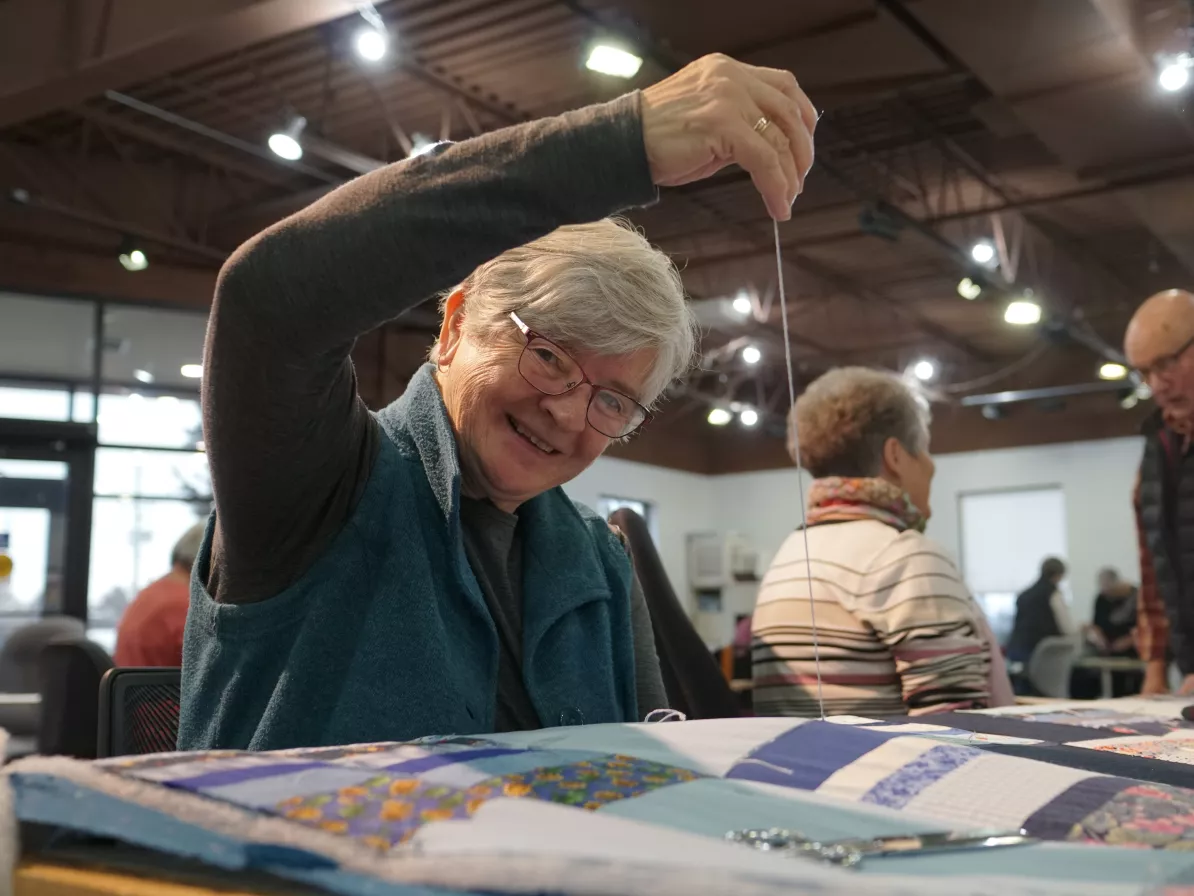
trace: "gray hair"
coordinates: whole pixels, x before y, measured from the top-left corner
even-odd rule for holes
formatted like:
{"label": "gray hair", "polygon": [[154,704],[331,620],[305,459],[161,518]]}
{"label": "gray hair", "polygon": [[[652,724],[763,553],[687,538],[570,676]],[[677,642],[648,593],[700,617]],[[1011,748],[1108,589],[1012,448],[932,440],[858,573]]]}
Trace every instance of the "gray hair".
{"label": "gray hair", "polygon": [[205,523],[198,523],[186,531],[177,542],[172,550],[171,561],[172,565],[184,567],[189,569],[193,567],[199,551],[206,527]]}
{"label": "gray hair", "polygon": [[858,367],[832,369],[811,383],[795,403],[789,418],[788,448],[795,460],[795,438],[798,433],[801,461],[814,476],[875,477],[882,471],[883,448],[888,439],[894,438],[914,456],[928,451],[930,416],[927,401],[902,378],[890,372]]}
{"label": "gray hair", "polygon": [[[613,356],[650,348],[657,356],[641,397],[644,404],[652,405],[671,381],[687,372],[692,365],[698,336],[696,322],[675,265],[624,220],[607,218],[593,223],[564,226],[532,242],[510,250],[478,267],[462,284],[465,294],[465,329],[473,338],[491,339],[504,328],[514,329],[508,315],[514,311],[531,327],[565,346]],[[438,344],[431,349],[430,359],[436,361]]]}

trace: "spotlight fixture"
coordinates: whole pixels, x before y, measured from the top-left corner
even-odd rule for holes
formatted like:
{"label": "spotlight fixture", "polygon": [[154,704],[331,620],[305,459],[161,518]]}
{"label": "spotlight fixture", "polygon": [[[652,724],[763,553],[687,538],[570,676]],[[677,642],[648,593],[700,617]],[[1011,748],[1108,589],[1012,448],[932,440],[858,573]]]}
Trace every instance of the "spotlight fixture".
{"label": "spotlight fixture", "polygon": [[1036,325],[1041,319],[1042,313],[1040,305],[1032,300],[1026,298],[1010,302],[1004,312],[1004,321],[1010,324],[1020,326]]}
{"label": "spotlight fixture", "polygon": [[1183,53],[1163,61],[1158,77],[1158,84],[1161,89],[1167,92],[1176,92],[1184,90],[1189,84],[1191,79],[1191,70],[1194,66],[1194,57],[1189,53]]}
{"label": "spotlight fixture", "polygon": [[414,158],[420,156],[429,152],[437,146],[438,142],[425,134],[415,133],[412,138],[412,147],[409,153],[408,158]]}
{"label": "spotlight fixture", "polygon": [[123,251],[119,254],[118,259],[120,263],[125,270],[131,272],[137,272],[145,270],[148,266],[148,259],[144,251],[138,248],[133,248],[127,252]]}
{"label": "spotlight fixture", "polygon": [[709,412],[707,418],[708,423],[715,426],[725,426],[731,421],[732,415],[730,411],[721,407],[714,407]]}
{"label": "spotlight fixture", "polygon": [[642,64],[642,58],[621,48],[606,44],[598,44],[592,48],[585,64],[590,70],[615,77],[630,78],[637,74]]}
{"label": "spotlight fixture", "polygon": [[389,42],[388,35],[385,31],[371,25],[364,25],[356,33],[353,43],[357,55],[363,60],[369,62],[378,62],[387,55]]}
{"label": "spotlight fixture", "polygon": [[154,378],[153,374],[146,370],[142,369],[136,369],[133,373],[134,378],[139,382],[148,384],[154,382]]}
{"label": "spotlight fixture", "polygon": [[1104,380],[1121,380],[1127,377],[1128,371],[1125,365],[1115,362],[1106,362],[1101,365],[1098,372],[1099,377]]}
{"label": "spotlight fixture", "polygon": [[937,369],[935,363],[928,359],[921,359],[912,366],[912,372],[915,378],[923,382],[931,381],[937,375]]}
{"label": "spotlight fixture", "polygon": [[742,425],[748,427],[753,427],[758,423],[759,417],[758,413],[754,408],[747,407],[742,410],[739,415],[739,420]]}
{"label": "spotlight fixture", "polygon": [[995,261],[996,255],[995,245],[989,240],[983,239],[973,244],[970,250],[970,254],[973,260],[981,265],[990,265]]}
{"label": "spotlight fixture", "polygon": [[761,349],[754,345],[748,345],[742,349],[741,357],[746,364],[753,365],[759,363],[762,357]]}
{"label": "spotlight fixture", "polygon": [[202,377],[203,373],[203,368],[201,364],[189,363],[181,366],[180,373],[183,377],[193,379],[198,379]]}
{"label": "spotlight fixture", "polygon": [[957,292],[963,299],[970,300],[976,299],[982,294],[982,288],[980,284],[969,277],[964,277],[958,284],[956,288]]}
{"label": "spotlight fixture", "polygon": [[734,312],[745,317],[753,311],[753,303],[748,293],[744,290],[740,290],[735,296],[732,302],[732,308]]}
{"label": "spotlight fixture", "polygon": [[296,161],[302,158],[303,152],[299,139],[306,124],[306,119],[301,116],[295,116],[285,129],[273,133],[268,140],[268,145],[271,150],[282,159],[289,161]]}
{"label": "spotlight fixture", "polygon": [[988,404],[981,407],[981,413],[984,418],[991,421],[1002,419],[1006,416],[1006,412],[1000,405],[992,404]]}

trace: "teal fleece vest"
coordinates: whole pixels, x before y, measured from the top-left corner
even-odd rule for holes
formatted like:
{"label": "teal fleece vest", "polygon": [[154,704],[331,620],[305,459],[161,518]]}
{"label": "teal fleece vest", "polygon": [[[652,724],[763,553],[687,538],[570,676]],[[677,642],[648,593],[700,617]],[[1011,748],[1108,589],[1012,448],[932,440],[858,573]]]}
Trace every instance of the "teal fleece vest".
{"label": "teal fleece vest", "polygon": [[[414,376],[404,395],[376,416],[385,437],[359,506],[329,548],[295,584],[268,601],[241,605],[217,604],[206,591],[214,517],[210,521],[193,575],[183,661],[179,749],[245,748],[265,749],[410,739],[426,735],[490,733],[493,729],[499,644],[496,628],[464,553],[459,512],[460,474],[453,433],[429,364]],[[555,488],[525,503],[518,512],[524,533],[523,588],[523,676],[535,708],[546,726],[638,720],[629,598],[631,569],[625,550],[602,519]]]}

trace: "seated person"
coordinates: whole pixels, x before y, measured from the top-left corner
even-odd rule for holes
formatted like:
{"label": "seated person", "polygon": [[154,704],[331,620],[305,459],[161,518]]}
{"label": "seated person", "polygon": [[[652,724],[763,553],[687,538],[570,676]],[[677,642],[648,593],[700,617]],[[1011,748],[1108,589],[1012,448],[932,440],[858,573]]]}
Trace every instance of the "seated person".
{"label": "seated person", "polygon": [[[657,186],[693,182],[737,162],[752,174],[772,216],[785,219],[811,165],[815,111],[790,74],[709,56],[656,85],[605,104],[487,134],[356,178],[240,246],[219,273],[204,361],[204,424],[216,506],[199,556],[185,642],[179,744],[182,749],[299,747],[637,720],[666,704],[649,615],[625,548],[602,518],[569,500],[560,487],[584,471],[614,441],[634,434],[670,381],[688,368],[694,355],[695,323],[674,264],[635,231],[604,217],[657,199]],[[442,322],[428,362],[414,373],[401,397],[374,416],[359,396],[350,354],[355,340],[439,293]]]}
{"label": "seated person", "polygon": [[1058,586],[1064,580],[1067,571],[1064,562],[1051,556],[1042,562],[1039,579],[1017,597],[1016,617],[1008,644],[1008,659],[1021,663],[1028,663],[1038,643],[1045,638],[1058,636],[1077,637],[1081,630],[1070,615],[1068,604]]}
{"label": "seated person", "polygon": [[[1118,571],[1109,567],[1099,571],[1097,582],[1099,590],[1095,603],[1092,623],[1087,630],[1087,637],[1103,656],[1136,659],[1140,658],[1135,643],[1137,615],[1137,588],[1120,578]],[[1119,697],[1139,693],[1143,682],[1143,672],[1116,671],[1112,673],[1113,697]]]}
{"label": "seated person", "polygon": [[999,652],[984,616],[943,547],[922,534],[930,513],[929,492],[935,468],[929,453],[928,408],[901,378],[861,367],[831,370],[811,384],[793,407],[789,451],[796,458],[792,436],[798,435],[801,461],[815,478],[808,495],[807,529],[789,535],[763,579],[753,618],[754,709],[757,715],[815,716],[819,714],[814,619],[825,713],[877,717],[983,707],[1011,702],[1010,688]]}
{"label": "seated person", "polygon": [[118,626],[114,663],[121,667],[178,667],[182,665],[183,638],[189,603],[191,573],[204,533],[204,524],[198,524],[187,531],[179,540],[172,551],[170,573],[144,587],[125,610]]}

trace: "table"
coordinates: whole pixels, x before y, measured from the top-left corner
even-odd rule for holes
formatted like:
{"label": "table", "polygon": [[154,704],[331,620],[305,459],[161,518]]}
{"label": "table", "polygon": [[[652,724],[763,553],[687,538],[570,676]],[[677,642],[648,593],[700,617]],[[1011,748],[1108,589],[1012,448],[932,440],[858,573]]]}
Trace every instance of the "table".
{"label": "table", "polygon": [[1143,672],[1146,667],[1145,662],[1139,659],[1124,657],[1111,657],[1089,656],[1075,660],[1074,667],[1099,671],[1101,676],[1101,683],[1102,697],[1107,700],[1113,697],[1113,681],[1112,677],[1114,672]]}

